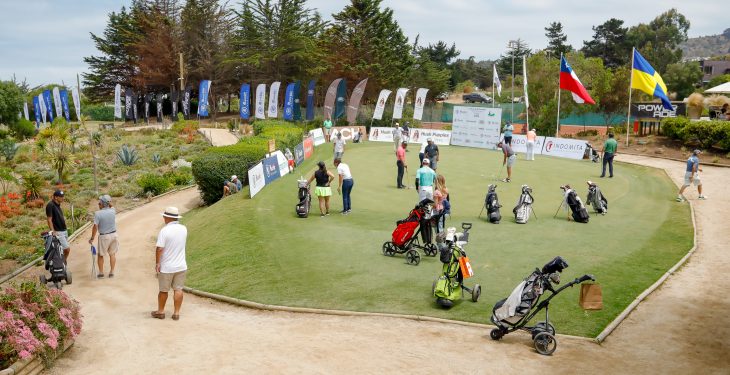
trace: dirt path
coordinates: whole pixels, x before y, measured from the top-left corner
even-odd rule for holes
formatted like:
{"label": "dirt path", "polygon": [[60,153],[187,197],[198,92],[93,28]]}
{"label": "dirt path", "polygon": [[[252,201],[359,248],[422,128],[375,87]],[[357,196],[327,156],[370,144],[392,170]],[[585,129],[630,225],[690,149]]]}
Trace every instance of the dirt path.
{"label": "dirt path", "polygon": [[[347,317],[265,312],[235,307],[186,294],[180,321],[151,319],[148,313],[155,307],[156,285],[153,269],[153,247],[156,234],[163,224],[159,214],[166,206],[176,205],[187,211],[198,203],[198,192],[192,189],[167,196],[120,216],[117,220],[122,249],[116,278],[92,282],[89,277],[90,257],[86,256],[86,234],[74,244],[70,267],[75,273],[75,283],[65,289],[81,302],[85,319],[84,330],[74,345],[50,372],[54,374],[227,373],[407,373],[430,374],[457,373],[554,373],[561,371],[568,373],[730,373],[730,345],[726,339],[730,333],[730,303],[724,293],[730,289],[726,251],[729,201],[721,193],[730,183],[730,170],[706,167],[704,177],[709,201],[694,201],[699,225],[699,248],[688,264],[638,308],[602,346],[578,339],[562,338],[554,357],[544,357],[535,353],[526,334],[507,335],[500,343],[491,341],[486,330],[449,324],[430,323],[391,318]],[[625,156],[620,159],[669,169],[676,182],[682,176],[683,164],[671,161]],[[695,191],[686,195],[695,199]]]}
{"label": "dirt path", "polygon": [[213,146],[223,146],[238,143],[238,138],[232,133],[226,129],[202,128],[198,130],[202,134],[210,141]]}

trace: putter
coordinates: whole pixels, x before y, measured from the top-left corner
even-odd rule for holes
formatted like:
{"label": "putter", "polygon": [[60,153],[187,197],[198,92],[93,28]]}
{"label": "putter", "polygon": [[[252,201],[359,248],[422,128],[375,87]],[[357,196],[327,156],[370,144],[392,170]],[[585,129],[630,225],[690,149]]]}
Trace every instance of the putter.
{"label": "putter", "polygon": [[97,273],[97,252],[96,248],[92,245],[90,250],[91,254],[91,276],[92,280],[96,279]]}
{"label": "putter", "polygon": [[504,169],[505,165],[503,164],[500,168],[497,175],[492,174],[492,181],[500,181],[499,177],[500,178]]}

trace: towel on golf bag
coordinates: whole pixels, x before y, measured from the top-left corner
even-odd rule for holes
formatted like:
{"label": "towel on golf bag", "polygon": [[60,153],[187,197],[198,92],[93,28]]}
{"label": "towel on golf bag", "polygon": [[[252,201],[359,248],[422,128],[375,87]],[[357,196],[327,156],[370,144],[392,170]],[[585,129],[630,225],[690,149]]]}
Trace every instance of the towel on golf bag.
{"label": "towel on golf bag", "polygon": [[530,217],[532,208],[531,207],[534,202],[534,199],[531,194],[531,188],[526,185],[522,185],[522,192],[516,206],[513,210],[515,217],[515,222],[519,224],[523,224],[527,223]]}
{"label": "towel on golf bag", "polygon": [[607,200],[597,185],[593,184],[589,186],[586,201],[591,204],[595,212],[602,214],[606,214],[608,204]]}
{"label": "towel on golf bag", "polygon": [[493,311],[494,317],[499,321],[505,321],[514,324],[527,314],[536,302],[538,298],[542,295],[544,290],[538,281],[538,272],[533,272],[530,276],[519,284],[512,292],[508,298],[497,303]]}
{"label": "towel on golf bag", "polygon": [[571,189],[567,189],[565,192],[565,201],[571,212],[574,221],[582,223],[589,223],[589,215],[583,203],[580,198],[575,191]]}

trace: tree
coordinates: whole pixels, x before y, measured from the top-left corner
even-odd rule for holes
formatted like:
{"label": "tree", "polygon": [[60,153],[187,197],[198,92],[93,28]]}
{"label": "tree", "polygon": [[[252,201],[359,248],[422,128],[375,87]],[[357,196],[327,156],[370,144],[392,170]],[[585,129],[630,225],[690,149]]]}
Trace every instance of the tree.
{"label": "tree", "polygon": [[631,47],[627,39],[628,28],[621,27],[625,21],[612,18],[598,26],[593,26],[594,35],[592,41],[585,41],[582,50],[586,57],[598,57],[602,58],[606,67],[613,68],[624,65],[627,65],[630,60]]}
{"label": "tree", "polygon": [[139,31],[144,37],[138,39],[129,46],[128,50],[136,56],[137,73],[131,79],[133,86],[153,91],[166,91],[177,82],[179,76],[178,67],[179,35],[177,22],[178,10],[175,2],[161,1],[139,6],[133,10],[136,24]]}
{"label": "tree", "polygon": [[661,73],[666,72],[667,66],[680,61],[682,56],[682,52],[679,45],[687,40],[687,35],[690,25],[689,21],[680,13],[675,8],[661,14],[648,24],[640,24],[629,29],[627,36],[629,43],[633,44],[652,65],[655,69]]}
{"label": "tree", "polygon": [[663,78],[667,85],[668,91],[676,93],[676,99],[681,100],[693,93],[697,84],[701,81],[703,74],[698,62],[688,62],[686,63],[675,63],[667,66],[666,72],[663,74]]}
{"label": "tree", "polygon": [[415,57],[415,61],[409,83],[411,87],[421,88],[422,87],[430,89],[426,97],[432,98],[436,95],[449,89],[450,84],[451,72],[448,67],[443,66],[439,63],[432,60],[427,49],[420,49],[419,53]]}
{"label": "tree", "polygon": [[474,56],[470,56],[468,59],[457,59],[451,66],[451,86],[455,87],[458,83],[466,81],[472,81],[477,86],[483,88],[490,87],[492,83],[492,61],[475,61]]}
{"label": "tree", "polygon": [[546,34],[545,34],[548,39],[548,45],[546,49],[550,56],[558,58],[562,54],[564,54],[572,50],[572,46],[564,43],[567,41],[567,37],[564,33],[562,24],[559,22],[551,22],[549,26],[545,28]]}
{"label": "tree", "polygon": [[514,43],[508,45],[508,49],[506,54],[500,56],[498,67],[499,71],[505,74],[512,74],[512,62],[514,57],[514,70],[515,74],[520,74],[522,71],[522,56],[530,56],[530,50],[526,42],[518,38]]}
{"label": "tree", "polygon": [[0,81],[0,123],[4,124],[10,127],[18,122],[18,115],[23,109],[23,105],[24,99],[21,90],[15,82],[11,81]]}
{"label": "tree", "polygon": [[57,173],[58,178],[57,182],[62,183],[66,166],[72,161],[73,157],[71,150],[72,145],[71,139],[70,130],[68,125],[63,117],[57,117],[53,122],[51,126],[41,130],[38,135],[38,139],[36,145],[38,149],[49,157],[53,166]]}
{"label": "tree", "polygon": [[601,72],[597,72],[594,78],[593,89],[591,92],[592,96],[596,102],[596,112],[603,114],[605,125],[608,127],[611,118],[617,114],[626,113],[628,102],[630,75],[630,70],[628,66],[623,66],[613,69],[605,69]]}
{"label": "tree", "polygon": [[424,48],[423,51],[428,59],[443,68],[447,67],[451,62],[454,59],[460,55],[460,51],[456,49],[455,43],[452,43],[450,48],[444,41],[439,41],[435,44],[429,44],[428,47]]}
{"label": "tree", "polygon": [[726,82],[730,82],[730,74],[723,74],[725,75],[720,75],[715,77],[710,80],[707,86],[710,88],[720,85]]}

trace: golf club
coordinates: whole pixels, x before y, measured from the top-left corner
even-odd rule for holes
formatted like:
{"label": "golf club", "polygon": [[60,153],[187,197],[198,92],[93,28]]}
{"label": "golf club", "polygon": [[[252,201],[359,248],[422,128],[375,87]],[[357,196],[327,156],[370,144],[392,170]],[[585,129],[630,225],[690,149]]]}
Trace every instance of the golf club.
{"label": "golf club", "polygon": [[91,255],[91,276],[92,280],[96,279],[97,273],[97,251],[96,249],[92,244],[90,249]]}
{"label": "golf club", "polygon": [[505,165],[503,164],[500,168],[495,178],[494,174],[493,173],[492,181],[500,181],[500,178],[504,169]]}

